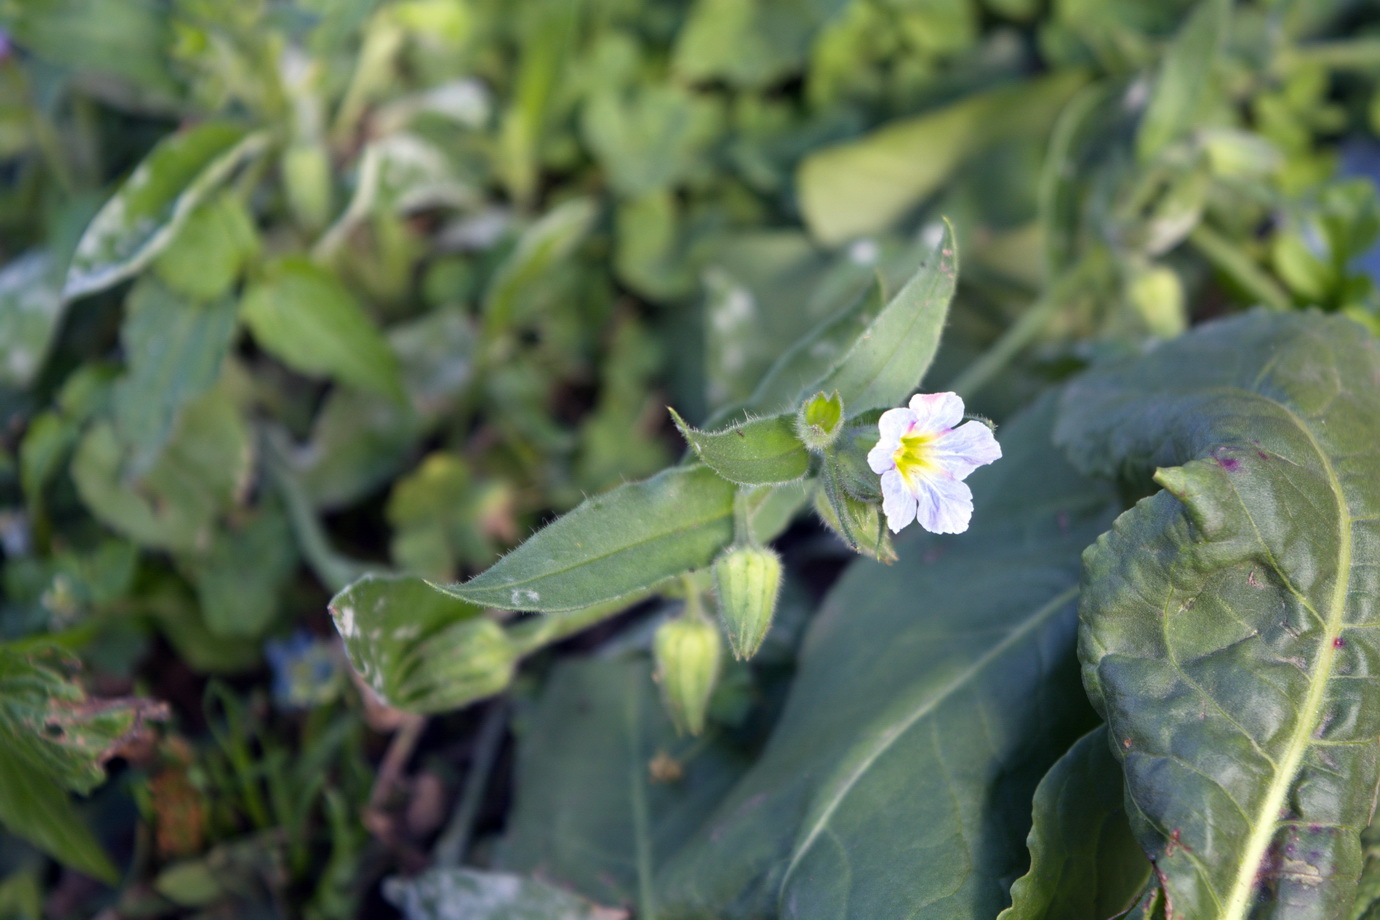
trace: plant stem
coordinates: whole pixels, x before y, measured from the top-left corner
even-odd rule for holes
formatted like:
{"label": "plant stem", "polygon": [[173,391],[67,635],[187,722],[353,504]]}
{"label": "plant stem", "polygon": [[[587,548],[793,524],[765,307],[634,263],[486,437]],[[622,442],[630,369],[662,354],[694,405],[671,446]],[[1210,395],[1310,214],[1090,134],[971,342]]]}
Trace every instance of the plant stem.
{"label": "plant stem", "polygon": [[501,698],[489,705],[475,741],[463,789],[450,821],[439,838],[433,851],[434,864],[438,867],[458,867],[463,863],[473,831],[476,817],[495,764],[507,722],[507,707]]}
{"label": "plant stem", "polygon": [[508,632],[523,657],[545,646],[581,631],[622,611],[651,593],[649,588],[629,596],[565,613],[532,616],[512,627]]}
{"label": "plant stem", "polygon": [[1288,293],[1253,261],[1240,247],[1205,224],[1199,224],[1189,235],[1188,242],[1218,270],[1229,276],[1261,303],[1273,310],[1284,311],[1290,310],[1293,304]]}

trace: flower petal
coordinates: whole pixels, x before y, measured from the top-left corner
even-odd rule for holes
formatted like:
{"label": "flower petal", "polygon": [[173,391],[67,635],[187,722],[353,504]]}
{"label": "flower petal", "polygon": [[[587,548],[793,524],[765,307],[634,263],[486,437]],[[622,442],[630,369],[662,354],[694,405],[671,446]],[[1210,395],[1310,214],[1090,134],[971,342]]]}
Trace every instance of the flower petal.
{"label": "flower petal", "polygon": [[887,518],[887,523],[892,532],[898,532],[916,519],[917,499],[907,486],[901,474],[894,469],[881,474],[881,486],[883,494],[883,502],[882,509]]}
{"label": "flower petal", "polygon": [[963,480],[976,468],[993,462],[1002,456],[1000,446],[988,426],[976,421],[971,421],[938,436],[929,448],[931,458],[944,470],[958,480]]}
{"label": "flower petal", "polygon": [[915,394],[910,398],[909,407],[916,419],[916,427],[923,431],[936,432],[955,427],[962,420],[964,412],[964,404],[962,399],[952,392],[930,394]]}
{"label": "flower petal", "polygon": [[950,534],[962,533],[968,529],[973,509],[971,490],[966,484],[956,479],[941,475],[925,478],[917,482],[917,520],[925,530],[933,533]]}
{"label": "flower petal", "polygon": [[874,473],[881,473],[894,468],[893,455],[899,445],[900,438],[909,431],[915,419],[914,413],[904,408],[893,408],[883,413],[878,421],[880,439],[868,455],[868,463]]}

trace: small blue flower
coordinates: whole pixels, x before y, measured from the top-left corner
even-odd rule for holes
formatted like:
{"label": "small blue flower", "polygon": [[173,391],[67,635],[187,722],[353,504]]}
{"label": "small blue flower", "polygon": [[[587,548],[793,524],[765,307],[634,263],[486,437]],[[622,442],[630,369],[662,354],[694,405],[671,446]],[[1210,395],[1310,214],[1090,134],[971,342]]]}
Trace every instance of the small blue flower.
{"label": "small blue flower", "polygon": [[300,630],[284,640],[270,639],[265,642],[264,653],[273,673],[272,690],[275,703],[282,708],[306,708],[332,701],[339,691],[341,672],[340,664],[330,643],[317,640],[307,633]]}
{"label": "small blue flower", "polygon": [[890,530],[898,532],[914,520],[932,533],[962,533],[968,528],[973,508],[971,491],[963,481],[975,469],[1001,458],[1001,449],[989,427],[973,420],[959,426],[964,416],[964,401],[954,393],[948,392],[935,394],[916,394],[910,399],[908,408],[889,409],[879,419],[880,440],[867,456],[871,470],[880,475],[884,511]]}

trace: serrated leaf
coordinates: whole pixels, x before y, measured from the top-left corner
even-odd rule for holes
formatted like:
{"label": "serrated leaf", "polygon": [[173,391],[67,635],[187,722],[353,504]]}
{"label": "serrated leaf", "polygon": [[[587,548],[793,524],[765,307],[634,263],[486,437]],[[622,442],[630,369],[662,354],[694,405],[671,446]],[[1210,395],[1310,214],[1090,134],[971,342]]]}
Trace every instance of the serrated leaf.
{"label": "serrated leaf", "polygon": [[1362,863],[1358,831],[1370,820],[1380,765],[1374,753],[1380,709],[1368,662],[1376,655],[1377,538],[1380,534],[1380,455],[1374,448],[1380,425],[1380,349],[1360,328],[1341,318],[1256,313],[1205,326],[1131,363],[1093,371],[1066,391],[1057,436],[1084,465],[1108,470],[1160,468],[1154,477],[1165,488],[1120,517],[1086,555],[1080,650],[1088,693],[1105,716],[1126,775],[1132,822],[1142,846],[1155,862],[1172,918],[1337,917],[1352,904]]}
{"label": "serrated leaf", "polygon": [[265,268],[264,276],[245,293],[241,307],[243,319],[262,348],[296,370],[309,375],[328,376],[379,395],[401,399],[402,393],[397,359],[388,344],[354,296],[335,275],[301,257],[287,257]]}
{"label": "serrated leaf", "polygon": [[674,409],[669,409],[678,429],[699,458],[714,471],[729,481],[742,485],[761,485],[785,483],[800,479],[809,470],[809,453],[796,435],[792,415],[783,415],[745,421],[719,431],[705,432],[689,426]]}
{"label": "serrated leaf", "polygon": [[735,487],[705,466],[670,469],[648,480],[627,484],[590,499],[545,527],[484,572],[463,584],[436,586],[454,596],[485,607],[550,612],[568,611],[624,597],[688,570],[709,565],[715,554],[733,538],[732,512]]}
{"label": "serrated leaf", "polygon": [[387,704],[407,711],[430,712],[452,709],[503,690],[511,679],[518,653],[496,622],[485,617],[481,607],[453,597],[417,577],[368,575],[356,581],[331,599],[330,610],[354,668]]}
{"label": "serrated leaf", "polygon": [[1079,740],[1045,775],[1035,793],[1032,830],[1028,840],[1032,869],[1012,886],[1012,906],[999,915],[997,920],[1101,920],[1120,916],[1139,898],[1151,876],[1151,866],[1133,836],[1123,805],[1123,781],[1118,761],[1111,754],[1105,726],[1101,726]]}
{"label": "serrated leaf", "polygon": [[917,272],[864,329],[835,366],[822,379],[804,389],[803,394],[838,391],[850,416],[866,410],[900,405],[919,385],[936,353],[956,283],[958,255],[951,227],[945,222],[936,235],[931,255]]}
{"label": "serrated leaf", "polygon": [[655,903],[648,903],[654,872],[684,841],[742,771],[743,760],[713,734],[696,739],[678,734],[659,699],[650,664],[645,657],[563,661],[552,673],[537,702],[520,722],[514,804],[496,862],[502,868],[535,873],[602,903],[639,905],[639,916],[655,914]]}
{"label": "serrated leaf", "polygon": [[130,292],[120,335],[129,371],[114,387],[113,404],[115,431],[128,452],[127,475],[142,477],[156,461],[171,434],[179,411],[187,402],[205,392],[216,381],[223,358],[234,339],[237,326],[237,305],[229,298],[206,304],[189,302],[153,277],[144,277]]}
{"label": "serrated leaf", "polygon": [[267,131],[252,132],[235,124],[212,121],[182,131],[162,141],[134,171],[96,215],[80,240],[68,269],[63,295],[68,300],[94,293],[138,272],[169,244],[192,210],[242,163],[266,149],[271,140]]}
{"label": "serrated leaf", "polygon": [[1077,679],[1073,651],[1079,551],[1106,520],[1107,495],[1073,472],[1048,442],[1052,410],[1048,402],[1034,412],[1003,427],[1004,461],[969,478],[980,508],[973,530],[957,537],[901,540],[902,562],[887,568],[862,559],[848,569],[808,628],[786,708],[759,759],[657,879],[665,915],[672,917],[773,918],[989,920],[1005,905],[1006,885],[1024,869],[1030,799],[1041,775],[1091,722]]}
{"label": "serrated leaf", "polygon": [[1232,15],[1231,0],[1201,0],[1182,26],[1161,62],[1151,97],[1136,135],[1136,154],[1142,162],[1149,160],[1192,127],[1214,89],[1212,78],[1214,67],[1218,64]]}
{"label": "serrated leaf", "polygon": [[434,868],[414,878],[391,877],[385,880],[383,887],[385,897],[399,909],[406,920],[627,920],[627,911],[604,908],[584,901],[540,879],[467,868]]}
{"label": "serrated leaf", "polygon": [[65,302],[61,294],[61,268],[55,265],[52,257],[46,250],[34,250],[15,259],[0,269],[0,384],[23,388],[30,384],[42,366],[63,314]]}

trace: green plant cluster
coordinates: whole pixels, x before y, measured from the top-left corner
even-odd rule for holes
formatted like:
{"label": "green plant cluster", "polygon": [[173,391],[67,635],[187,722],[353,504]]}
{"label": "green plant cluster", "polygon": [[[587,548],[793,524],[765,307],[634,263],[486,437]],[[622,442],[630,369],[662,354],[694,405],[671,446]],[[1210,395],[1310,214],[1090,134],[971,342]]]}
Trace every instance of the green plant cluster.
{"label": "green plant cluster", "polygon": [[[1351,0],[925,0],[0,0],[0,828],[0,914],[353,918],[392,904],[411,920],[457,917],[684,918],[1366,918],[1376,912],[1374,650],[1380,300],[1364,264],[1380,229],[1374,179],[1354,174],[1380,131],[1380,17]],[[969,534],[891,538],[865,461],[880,413],[919,389],[954,391],[999,422],[1004,459],[971,477],[978,507]],[[502,693],[518,700],[510,809],[485,804],[510,714],[505,703],[441,716]],[[421,799],[420,745],[455,804],[444,832],[407,812],[399,789]],[[861,554],[820,601],[821,578],[851,549]],[[438,733],[462,739],[463,774],[438,751]]]}

